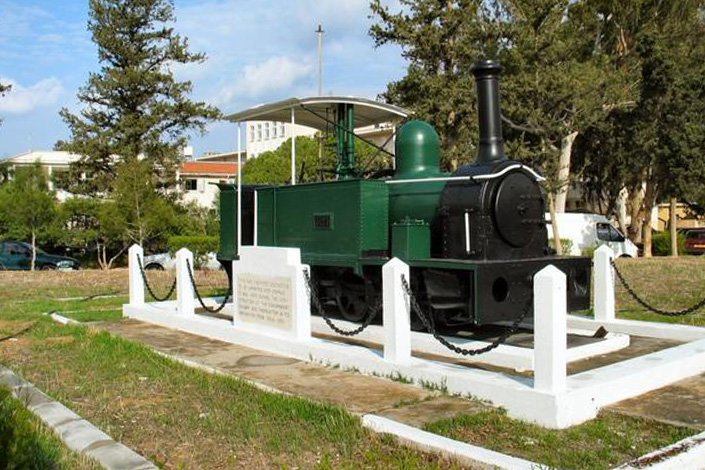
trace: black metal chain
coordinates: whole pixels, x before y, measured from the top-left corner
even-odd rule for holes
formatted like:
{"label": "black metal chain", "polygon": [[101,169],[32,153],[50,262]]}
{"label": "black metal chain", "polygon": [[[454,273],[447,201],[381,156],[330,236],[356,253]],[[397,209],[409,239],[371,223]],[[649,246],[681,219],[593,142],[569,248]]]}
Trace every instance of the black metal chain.
{"label": "black metal chain", "polygon": [[169,299],[174,292],[176,288],[176,284],[177,282],[175,278],[167,294],[163,297],[157,296],[152,288],[149,283],[143,266],[141,256],[137,255],[137,260],[138,264],[143,280],[145,286],[150,295],[158,302],[167,301],[165,300]]}
{"label": "black metal chain", "polygon": [[689,315],[705,307],[705,298],[688,308],[674,311],[666,311],[653,306],[639,296],[629,284],[623,275],[618,269],[614,260],[611,260],[611,264],[619,280],[627,291],[638,303],[651,312],[661,315],[673,317]]}
{"label": "black metal chain", "polygon": [[187,269],[194,292],[199,302],[203,309],[210,313],[218,313],[223,310],[232,295],[232,286],[229,286],[228,290],[223,299],[222,303],[218,304],[217,308],[212,308],[206,305],[201,295],[198,290],[195,280],[191,265],[189,260],[186,260]]}
{"label": "black metal chain", "polygon": [[491,343],[485,347],[474,349],[464,349],[450,342],[438,333],[432,318],[429,320],[421,309],[415,297],[405,276],[402,275],[401,281],[404,289],[410,300],[411,307],[434,338],[451,351],[466,356],[477,356],[491,351],[495,349],[505,342],[512,335],[518,330],[520,325],[528,314],[531,309],[533,299],[530,296],[520,315],[514,321],[510,328]]}
{"label": "black metal chain", "polygon": [[307,290],[313,304],[329,327],[338,334],[345,336],[354,336],[365,330],[372,322],[382,307],[382,299],[380,298],[377,304],[369,310],[369,312],[367,316],[359,327],[353,330],[344,330],[336,326],[326,313],[321,303],[316,289],[312,282],[308,271],[304,269],[304,278],[305,276]]}

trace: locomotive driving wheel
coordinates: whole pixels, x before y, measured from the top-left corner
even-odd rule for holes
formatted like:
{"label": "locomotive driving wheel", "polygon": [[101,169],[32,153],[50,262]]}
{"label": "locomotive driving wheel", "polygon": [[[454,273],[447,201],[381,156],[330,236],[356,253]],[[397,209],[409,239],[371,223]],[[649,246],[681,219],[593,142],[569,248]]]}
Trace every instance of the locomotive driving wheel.
{"label": "locomotive driving wheel", "polygon": [[373,285],[363,277],[356,275],[350,271],[346,271],[336,280],[335,289],[335,298],[336,304],[341,315],[344,319],[353,322],[360,322],[364,320],[370,312],[368,311],[374,307],[372,300],[375,298]]}

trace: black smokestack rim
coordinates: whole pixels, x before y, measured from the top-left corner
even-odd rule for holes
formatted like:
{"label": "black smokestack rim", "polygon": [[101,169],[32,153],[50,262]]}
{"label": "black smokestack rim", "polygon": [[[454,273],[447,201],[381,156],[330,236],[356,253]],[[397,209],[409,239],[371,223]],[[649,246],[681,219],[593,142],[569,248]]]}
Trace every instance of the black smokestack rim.
{"label": "black smokestack rim", "polygon": [[484,59],[475,63],[471,70],[476,79],[479,128],[480,128],[480,141],[477,156],[475,163],[479,165],[498,163],[507,160],[504,150],[502,132],[499,81],[503,69],[497,61]]}

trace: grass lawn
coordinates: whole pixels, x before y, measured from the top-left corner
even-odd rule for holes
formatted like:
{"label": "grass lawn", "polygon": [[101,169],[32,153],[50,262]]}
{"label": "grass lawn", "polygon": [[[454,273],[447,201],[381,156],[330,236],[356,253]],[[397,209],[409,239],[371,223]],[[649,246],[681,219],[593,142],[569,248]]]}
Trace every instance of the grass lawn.
{"label": "grass lawn", "polygon": [[23,406],[21,402],[12,397],[9,389],[0,386],[0,468],[4,469],[33,470],[97,470],[102,467],[93,461],[78,455],[70,451],[31,413]]}
{"label": "grass lawn", "polygon": [[[360,426],[358,419],[340,407],[264,392],[232,377],[213,376],[173,362],[140,345],[81,326],[61,326],[42,314],[52,311],[83,321],[120,319],[120,305],[126,301],[127,275],[123,269],[112,272],[46,273],[0,273],[0,335],[10,334],[36,322],[35,326],[18,340],[0,342],[0,361],[113,436],[166,469],[295,468],[392,469],[455,468],[452,464],[400,446],[391,439],[373,435]],[[564,469],[606,469],[696,433],[692,430],[608,413],[591,422],[562,431],[547,430],[508,418],[499,409],[432,423],[427,430]],[[695,298],[705,284],[705,260],[691,259],[675,262],[663,258],[651,261],[618,261],[635,288],[660,306],[681,308]],[[647,318],[625,298],[622,290],[617,292],[620,317]],[[170,286],[170,273],[148,273],[160,294]],[[206,290],[215,290],[224,283],[217,273],[208,277],[199,274],[199,283]],[[699,313],[696,319],[679,319],[685,323],[702,324],[704,317]],[[105,293],[111,297],[81,298]],[[640,275],[648,271],[650,278],[638,280]]]}
{"label": "grass lawn", "polygon": [[[379,437],[363,429],[358,419],[341,407],[318,403],[309,400],[264,392],[236,378],[211,375],[179,364],[156,354],[144,346],[82,326],[59,325],[43,314],[52,311],[81,320],[119,320],[116,308],[124,302],[126,285],[120,286],[116,278],[126,281],[124,273],[86,273],[0,273],[0,295],[3,308],[0,312],[0,336],[8,335],[33,324],[33,328],[16,340],[0,342],[0,361],[108,433],[165,469],[306,468],[443,469],[458,468],[453,464],[399,445],[391,439]],[[106,293],[117,297],[66,300],[68,296],[78,297]],[[160,288],[168,289],[168,273],[149,273],[151,279],[165,278]],[[209,285],[206,278],[202,283],[205,289],[217,289],[217,282]],[[94,278],[104,278],[105,282],[96,282]]]}
{"label": "grass lawn", "polygon": [[[677,259],[666,257],[647,259],[621,259],[617,261],[617,267],[638,295],[655,307],[667,310],[680,310],[691,306],[705,297],[705,257],[685,256]],[[619,318],[676,323],[697,326],[705,326],[705,309],[683,317],[668,317],[648,312],[632,298],[617,279],[616,300],[617,314]]]}

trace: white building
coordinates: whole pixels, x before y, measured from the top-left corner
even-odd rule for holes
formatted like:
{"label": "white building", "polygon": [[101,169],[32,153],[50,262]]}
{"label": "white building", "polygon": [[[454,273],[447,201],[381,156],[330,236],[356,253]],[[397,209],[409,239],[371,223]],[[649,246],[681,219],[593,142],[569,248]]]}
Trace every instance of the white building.
{"label": "white building", "polygon": [[[247,158],[251,158],[256,157],[262,153],[268,151],[273,151],[280,147],[287,139],[291,138],[293,127],[291,123],[270,121],[251,121],[246,123],[246,150]],[[295,127],[297,137],[308,136],[313,136],[318,130],[308,127],[296,124]]]}
{"label": "white building", "polygon": [[[72,153],[61,151],[28,151],[4,160],[3,163],[7,164],[13,171],[19,167],[24,167],[33,165],[39,163],[46,172],[50,191],[55,189],[54,178],[63,172],[67,172],[71,163],[80,159],[80,156]],[[72,195],[64,190],[56,190],[56,195],[59,200],[63,201]]]}
{"label": "white building", "polygon": [[183,192],[183,201],[186,203],[195,202],[202,207],[212,208],[219,191],[217,183],[232,183],[236,182],[238,169],[237,163],[231,162],[205,161],[194,161],[192,162],[183,162],[177,175],[177,179],[181,184],[181,189]]}
{"label": "white building", "polygon": [[[177,174],[177,179],[180,183],[184,202],[196,201],[199,205],[211,208],[219,191],[214,183],[233,182],[237,179],[237,151],[231,153],[212,155],[203,160],[182,163]],[[61,151],[30,151],[9,158],[3,161],[13,171],[20,167],[33,165],[38,162],[48,175],[49,190],[55,190],[57,199],[63,202],[73,194],[55,187],[54,178],[63,172],[68,171],[70,163],[80,160],[79,155]]]}

